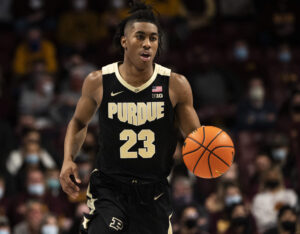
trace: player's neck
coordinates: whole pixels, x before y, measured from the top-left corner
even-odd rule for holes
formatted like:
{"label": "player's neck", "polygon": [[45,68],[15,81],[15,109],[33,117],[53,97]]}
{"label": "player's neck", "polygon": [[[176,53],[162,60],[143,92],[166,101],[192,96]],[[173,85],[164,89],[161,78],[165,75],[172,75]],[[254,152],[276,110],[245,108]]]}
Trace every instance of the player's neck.
{"label": "player's neck", "polygon": [[130,61],[129,61],[125,56],[124,61],[119,67],[119,71],[124,80],[130,83],[132,82],[135,83],[146,82],[152,76],[153,72],[153,65],[151,64],[148,66],[142,69],[141,69],[136,66]]}

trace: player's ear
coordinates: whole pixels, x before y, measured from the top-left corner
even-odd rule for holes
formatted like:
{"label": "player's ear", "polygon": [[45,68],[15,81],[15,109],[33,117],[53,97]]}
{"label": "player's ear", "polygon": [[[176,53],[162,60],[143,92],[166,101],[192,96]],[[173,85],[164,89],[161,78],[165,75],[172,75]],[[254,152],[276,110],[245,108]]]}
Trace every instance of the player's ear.
{"label": "player's ear", "polygon": [[120,44],[121,42],[121,46],[126,50],[127,50],[127,43],[126,38],[127,37],[123,36],[121,38]]}

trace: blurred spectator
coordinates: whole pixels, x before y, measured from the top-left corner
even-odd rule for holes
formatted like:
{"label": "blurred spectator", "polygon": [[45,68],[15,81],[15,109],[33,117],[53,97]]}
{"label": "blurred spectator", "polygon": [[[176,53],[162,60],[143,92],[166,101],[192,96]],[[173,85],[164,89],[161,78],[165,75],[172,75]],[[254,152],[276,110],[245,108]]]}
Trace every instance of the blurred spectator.
{"label": "blurred spectator", "polygon": [[59,234],[59,230],[57,217],[54,215],[49,213],[47,214],[46,214],[42,221],[41,225],[41,229],[40,233],[43,234]]}
{"label": "blurred spectator", "polygon": [[276,120],[276,113],[275,106],[271,103],[266,100],[266,90],[263,81],[259,77],[255,77],[250,80],[248,90],[248,94],[246,100],[241,102],[237,110],[237,128],[240,130],[249,130],[264,131],[269,129],[273,127]]}
{"label": "blurred spectator", "polygon": [[93,71],[97,70],[97,67],[93,64],[87,61],[83,55],[79,53],[72,53],[65,61],[63,67],[64,65],[64,68],[68,74],[69,75],[74,68],[78,68],[82,69],[85,74],[88,74]]}
{"label": "blurred spectator", "polygon": [[266,45],[272,45],[288,41],[295,43],[299,42],[298,41],[297,28],[299,3],[298,1],[282,0],[276,0],[271,2],[269,1],[265,1],[258,3],[260,1],[256,1],[259,8],[259,14],[257,18],[258,22],[261,23],[257,25],[261,28],[261,33],[260,37],[262,42]]}
{"label": "blurred spectator", "polygon": [[71,0],[72,9],[68,12],[63,13],[60,18],[58,24],[58,37],[59,41],[64,47],[66,52],[70,50],[74,49],[78,51],[85,51],[89,46],[94,45],[102,38],[106,36],[107,32],[106,26],[106,22],[102,21],[100,15],[93,11],[89,9],[89,0]]}
{"label": "blurred spectator", "polygon": [[0,23],[1,27],[10,23],[11,23],[13,16],[12,18],[11,6],[13,2],[12,0],[3,0],[0,5]]}
{"label": "blurred spectator", "polygon": [[294,166],[296,163],[296,158],[291,151],[290,142],[288,138],[288,136],[283,133],[279,132],[276,132],[271,135],[270,149],[273,162],[276,165],[280,168],[284,177],[284,181],[286,186],[295,188],[297,184],[296,183],[297,172],[295,167]]}
{"label": "blurred spectator", "polygon": [[257,226],[259,231],[262,232],[266,231],[266,230],[275,226],[278,212],[281,207],[286,204],[295,207],[297,203],[297,196],[295,192],[291,189],[286,189],[283,182],[283,177],[281,171],[276,166],[266,172],[265,177],[261,180],[262,188],[260,192],[254,197],[253,201],[252,212],[256,220]]}
{"label": "blurred spectator", "polygon": [[195,30],[210,26],[210,25],[217,13],[217,8],[216,1],[214,0],[202,0],[197,2],[193,1],[183,1],[185,7],[187,12],[186,15],[188,21],[188,25],[190,30]]}
{"label": "blurred spectator", "polygon": [[27,32],[27,36],[26,41],[21,42],[21,44],[16,48],[14,62],[14,73],[19,76],[23,76],[28,74],[31,70],[34,62],[38,60],[43,60],[45,63],[47,72],[54,73],[58,70],[57,66],[56,55],[56,51],[54,46],[51,42],[47,40],[42,37],[42,33],[40,29],[32,27]]}
{"label": "blurred spectator", "polygon": [[277,227],[275,227],[271,229],[266,231],[264,234],[290,234],[299,233],[299,225],[298,216],[296,210],[290,206],[284,206],[282,207],[281,207],[278,213],[277,223]]}
{"label": "blurred spectator", "polygon": [[51,1],[43,0],[24,0],[19,2],[14,1],[13,7],[15,19],[15,30],[20,34],[25,33],[27,29],[33,25],[37,25],[41,26],[44,30],[49,31],[53,31],[56,26],[56,21],[55,17],[58,12],[58,2],[55,4],[51,3]]}
{"label": "blurred spectator", "polygon": [[209,221],[207,213],[204,209],[200,207],[196,204],[190,204],[185,207],[182,211],[180,217],[179,225],[179,229],[178,231],[174,230],[174,234],[208,234],[208,227]]}
{"label": "blurred spectator", "polygon": [[7,195],[6,191],[6,187],[5,178],[3,175],[0,175],[0,216],[8,216],[8,214],[10,206],[10,201],[11,201]]}
{"label": "blurred spectator", "polygon": [[146,3],[149,4],[153,5],[154,8],[159,12],[162,17],[170,17],[168,18],[180,16],[185,16],[187,12],[185,10],[183,2],[180,0],[164,0],[160,1],[146,0]]}
{"label": "blurred spectator", "polygon": [[59,178],[60,171],[57,167],[52,169],[48,169],[45,174],[45,179],[46,187],[47,191],[45,195],[45,202],[49,208],[49,209],[52,213],[60,218],[60,223],[70,222],[70,217],[72,217],[74,208],[70,202],[69,201],[67,196],[62,190],[60,185]]}
{"label": "blurred spectator", "polygon": [[46,150],[41,147],[40,143],[41,139],[40,134],[37,130],[31,129],[24,129],[22,137],[22,143],[20,148],[12,151],[9,155],[6,164],[7,170],[11,175],[16,176],[20,170],[29,166],[35,166],[45,168],[55,168],[56,164],[52,157]]}
{"label": "blurred spectator", "polygon": [[190,203],[194,201],[194,195],[193,186],[191,182],[188,177],[179,176],[175,178],[174,179],[172,186],[172,191],[173,205],[175,213],[180,210],[185,206]]}
{"label": "blurred spectator", "polygon": [[257,234],[256,225],[254,220],[249,210],[244,204],[240,202],[241,203],[236,203],[231,205],[228,209],[229,221],[229,227],[227,231],[224,233],[229,234]]}
{"label": "blurred spectator", "polygon": [[242,202],[244,202],[248,205],[245,199],[242,194],[240,187],[233,181],[227,181],[222,183],[219,187],[219,193],[217,199],[214,201],[220,204],[219,205],[213,204],[214,200],[212,196],[212,195],[208,198],[206,202],[206,206],[207,208],[210,213],[211,220],[210,231],[213,233],[225,233],[228,229],[230,226],[230,222],[229,217],[227,212],[229,208],[236,204],[238,204]]}
{"label": "blurred spectator", "polygon": [[13,232],[15,234],[39,234],[40,232],[42,221],[44,217],[45,211],[46,213],[45,207],[42,203],[36,200],[30,200],[26,202],[25,213],[25,220],[22,222],[16,225]]}
{"label": "blurred spectator", "polygon": [[46,192],[46,188],[44,176],[41,170],[36,168],[34,168],[27,170],[27,171],[25,184],[21,187],[25,187],[22,191],[22,192],[17,194],[13,199],[12,208],[11,221],[13,225],[21,221],[25,218],[26,208],[26,202],[30,200],[37,200],[37,201],[45,203],[46,201],[46,195],[45,197]]}
{"label": "blurred spectator", "polygon": [[81,202],[79,203],[78,203],[75,209],[75,215],[73,221],[74,221],[71,228],[70,229],[69,234],[78,233],[80,229],[82,222],[82,218],[84,214],[88,214],[90,212],[89,208],[86,203],[87,202]]}
{"label": "blurred spectator", "polygon": [[67,123],[71,118],[72,117],[76,107],[77,102],[79,99],[81,95],[81,89],[85,78],[87,74],[86,74],[84,69],[80,67],[73,67],[70,72],[70,76],[68,81],[66,83],[66,87],[63,87],[56,103],[51,112],[54,119],[57,123],[62,125],[66,125]]}
{"label": "blurred spectator", "polygon": [[249,185],[247,186],[245,186],[247,193],[248,198],[252,199],[255,194],[257,194],[260,188],[259,187],[263,177],[268,170],[272,167],[272,161],[270,157],[267,153],[268,152],[261,151],[263,152],[259,152],[255,158],[254,165],[254,170],[252,176],[250,176],[249,181]]}
{"label": "blurred spectator", "polygon": [[11,232],[11,231],[8,218],[5,216],[0,216],[0,234],[10,234]]}
{"label": "blurred spectator", "polygon": [[286,99],[291,95],[292,91],[297,84],[300,80],[300,69],[298,65],[296,58],[295,48],[291,48],[288,43],[284,43],[279,45],[276,49],[272,49],[267,53],[269,53],[269,57],[267,65],[268,77],[269,86],[272,91],[272,98],[278,107],[281,107]]}
{"label": "blurred spectator", "polygon": [[54,100],[54,91],[55,85],[54,78],[50,74],[44,73],[37,76],[35,81],[34,90],[24,89],[20,96],[19,109],[19,113],[24,114],[28,114],[33,115],[38,118],[38,122],[44,121],[45,126],[51,124],[51,120],[49,117],[49,110]]}
{"label": "blurred spectator", "polygon": [[235,0],[220,0],[218,1],[220,9],[220,16],[226,19],[232,19],[236,18],[237,19],[241,19],[251,16],[254,12],[254,5],[253,1],[249,0],[244,0],[236,2]]}
{"label": "blurred spectator", "polygon": [[[282,112],[279,121],[277,122],[278,128],[281,132],[285,133],[289,137],[290,143],[291,154],[296,156],[295,157],[296,169],[298,172],[300,168],[300,162],[299,157],[297,157],[300,153],[300,144],[299,146],[300,138],[300,89],[298,84],[290,97],[284,105],[282,109]],[[298,179],[297,182],[298,183],[296,188],[298,193],[300,193],[300,184]]]}
{"label": "blurred spectator", "polygon": [[94,132],[90,130],[87,133],[85,140],[82,146],[82,153],[88,155],[90,161],[92,162],[96,160],[96,157],[98,145],[96,136]]}

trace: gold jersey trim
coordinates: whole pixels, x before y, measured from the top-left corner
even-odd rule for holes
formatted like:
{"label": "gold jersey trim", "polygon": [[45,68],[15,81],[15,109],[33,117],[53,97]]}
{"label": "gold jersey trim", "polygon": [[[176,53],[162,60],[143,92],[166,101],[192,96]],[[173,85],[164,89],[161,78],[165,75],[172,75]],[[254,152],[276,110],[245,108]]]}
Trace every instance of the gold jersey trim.
{"label": "gold jersey trim", "polygon": [[115,73],[117,78],[122,85],[133,92],[137,93],[142,91],[148,87],[153,83],[156,78],[157,74],[164,76],[170,76],[171,74],[171,69],[167,68],[155,63],[154,71],[152,75],[148,81],[142,85],[138,87],[133,86],[129,84],[124,80],[119,71],[118,64],[120,62],[116,62],[102,67],[102,75],[105,75]]}

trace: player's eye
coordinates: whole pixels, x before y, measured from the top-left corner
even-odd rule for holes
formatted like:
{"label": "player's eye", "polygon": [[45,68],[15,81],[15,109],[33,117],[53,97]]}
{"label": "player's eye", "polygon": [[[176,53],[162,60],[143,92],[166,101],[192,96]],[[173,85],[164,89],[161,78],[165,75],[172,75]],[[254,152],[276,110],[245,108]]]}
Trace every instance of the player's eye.
{"label": "player's eye", "polygon": [[151,36],[150,39],[150,41],[156,41],[157,39],[157,37],[155,36]]}
{"label": "player's eye", "polygon": [[138,40],[144,40],[145,36],[144,38],[144,35],[140,34],[137,34],[136,37]]}

